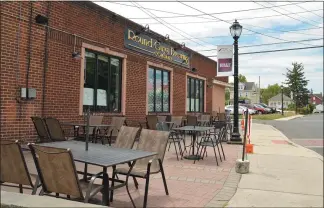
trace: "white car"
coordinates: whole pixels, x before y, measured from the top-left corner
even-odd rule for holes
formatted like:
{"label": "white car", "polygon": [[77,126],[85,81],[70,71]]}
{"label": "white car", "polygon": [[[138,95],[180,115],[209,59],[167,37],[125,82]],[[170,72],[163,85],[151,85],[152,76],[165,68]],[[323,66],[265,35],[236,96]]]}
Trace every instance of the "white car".
{"label": "white car", "polygon": [[313,111],[313,113],[323,113],[323,105],[319,104],[320,105],[317,105]]}
{"label": "white car", "polygon": [[[225,110],[231,111],[230,112],[230,114],[234,114],[234,106],[232,105],[227,105],[226,107],[225,105]],[[238,112],[239,114],[243,114],[243,112],[247,109],[245,107],[241,106],[239,106]]]}

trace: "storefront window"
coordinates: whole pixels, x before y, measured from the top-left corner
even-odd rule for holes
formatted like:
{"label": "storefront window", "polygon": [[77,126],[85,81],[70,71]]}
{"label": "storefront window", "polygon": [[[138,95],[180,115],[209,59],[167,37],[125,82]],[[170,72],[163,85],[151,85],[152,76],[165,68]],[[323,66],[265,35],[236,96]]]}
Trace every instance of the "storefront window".
{"label": "storefront window", "polygon": [[121,106],[121,60],[117,58],[105,55],[90,51],[86,51],[85,56],[84,90],[83,103],[84,110],[90,108],[91,111],[104,112],[120,112]]}
{"label": "storefront window", "polygon": [[150,67],[148,73],[148,90],[147,88],[148,94],[148,111],[151,112],[169,112],[170,106],[170,72]]}
{"label": "storefront window", "polygon": [[203,112],[204,110],[204,81],[202,80],[189,77],[187,80],[187,104],[186,108],[188,112]]}

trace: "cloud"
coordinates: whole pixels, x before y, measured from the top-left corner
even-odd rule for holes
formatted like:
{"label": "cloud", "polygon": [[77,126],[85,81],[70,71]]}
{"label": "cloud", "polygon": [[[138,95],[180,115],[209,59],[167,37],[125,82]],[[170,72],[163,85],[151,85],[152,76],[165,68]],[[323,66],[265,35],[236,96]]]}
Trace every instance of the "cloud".
{"label": "cloud", "polygon": [[[197,17],[165,18],[157,20],[151,17],[140,9],[135,7],[131,2],[114,3],[106,2],[95,2],[98,4],[124,17],[129,18],[142,25],[149,24],[150,29],[163,35],[168,34],[170,38],[179,42],[185,42],[186,46],[207,56],[215,55],[218,51],[201,51],[208,49],[215,49],[217,45],[229,45],[233,43],[233,39],[230,35],[229,28],[234,19],[238,19],[244,29],[239,40],[239,46],[247,45],[277,43],[281,42],[320,38],[323,38],[323,28],[309,30],[291,31],[307,28],[323,27],[323,19],[317,15],[323,16],[323,3],[321,2],[257,2],[267,7],[275,5],[298,4],[281,7],[222,14],[216,14],[212,17],[208,15]],[[240,55],[239,59],[240,73],[245,74],[248,80],[257,82],[260,75],[261,79],[261,86],[265,87],[269,84],[281,83],[284,79],[283,73],[290,67],[292,62],[300,62],[304,64],[305,68],[305,74],[309,80],[309,88],[313,88],[314,92],[319,92],[323,91],[323,48],[318,49],[311,49],[259,54],[244,55]],[[171,17],[179,14],[194,15],[199,15],[201,13],[178,2],[137,2],[137,4],[148,9],[148,11],[159,17]],[[184,2],[187,4],[206,13],[217,13],[229,11],[242,10],[261,8],[263,7],[253,2]],[[240,48],[240,53],[245,53],[254,51],[275,50],[289,48],[294,48],[307,47],[311,45],[323,45],[323,39],[312,41]],[[167,11],[175,14],[153,11],[152,9]],[[304,12],[299,14],[294,14],[275,16],[281,14],[293,13]],[[222,36],[217,38],[203,38],[207,36]],[[202,22],[204,21],[211,21],[203,23],[190,23],[193,22]],[[255,18],[265,16],[273,16],[275,17]],[[264,35],[254,34],[254,32],[266,34]],[[131,19],[133,18],[148,18],[146,19]],[[306,12],[306,10],[310,11],[315,10],[320,11]],[[221,19],[227,22],[219,21]],[[281,32],[278,30],[290,32]],[[124,4],[131,6],[119,5]],[[214,56],[212,59],[217,60]]]}

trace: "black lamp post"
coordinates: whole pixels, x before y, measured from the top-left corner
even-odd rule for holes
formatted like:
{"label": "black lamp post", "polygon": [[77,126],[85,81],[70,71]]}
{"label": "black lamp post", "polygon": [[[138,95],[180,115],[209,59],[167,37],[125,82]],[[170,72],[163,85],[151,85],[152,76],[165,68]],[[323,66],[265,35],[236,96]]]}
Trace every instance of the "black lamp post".
{"label": "black lamp post", "polygon": [[283,100],[283,85],[281,85],[281,109],[282,113],[281,111],[282,117],[284,114],[283,107],[284,109]]}
{"label": "black lamp post", "polygon": [[239,127],[239,121],[238,106],[239,108],[238,101],[239,97],[238,96],[238,86],[239,82],[238,77],[238,40],[241,34],[242,30],[243,27],[235,20],[235,21],[230,28],[230,32],[234,40],[234,116],[233,133],[231,138],[230,139],[230,143],[242,143],[242,139],[240,138]]}

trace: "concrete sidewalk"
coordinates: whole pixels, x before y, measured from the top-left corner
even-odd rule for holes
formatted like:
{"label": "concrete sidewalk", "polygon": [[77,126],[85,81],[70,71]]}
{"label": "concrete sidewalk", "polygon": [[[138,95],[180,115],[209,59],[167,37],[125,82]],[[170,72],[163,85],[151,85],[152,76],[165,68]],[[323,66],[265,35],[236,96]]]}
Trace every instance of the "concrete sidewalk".
{"label": "concrete sidewalk", "polygon": [[323,157],[316,153],[292,142],[279,131],[272,126],[260,124],[253,124],[251,143],[254,143],[254,154],[248,154],[248,159],[250,162],[250,173],[242,175],[237,191],[233,197],[228,203],[227,207],[323,207]]}

